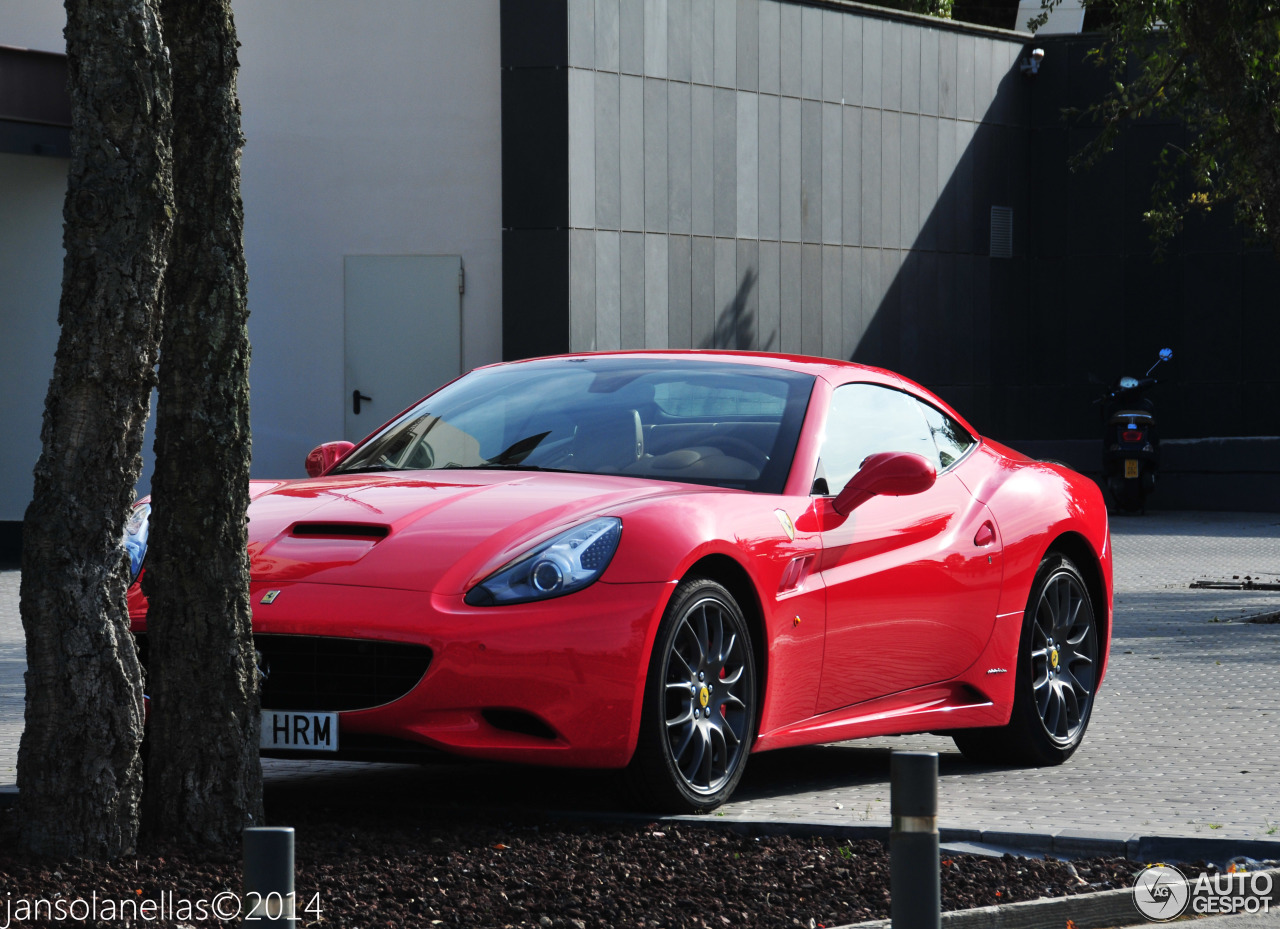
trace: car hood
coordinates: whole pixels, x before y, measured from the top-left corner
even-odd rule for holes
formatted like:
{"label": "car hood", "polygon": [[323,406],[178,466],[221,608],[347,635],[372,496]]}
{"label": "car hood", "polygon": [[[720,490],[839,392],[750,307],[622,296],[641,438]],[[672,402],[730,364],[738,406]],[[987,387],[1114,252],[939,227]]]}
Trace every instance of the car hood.
{"label": "car hood", "polygon": [[433,591],[446,595],[458,595],[538,542],[595,515],[616,515],[642,501],[665,496],[701,493],[701,488],[628,478],[564,473],[491,471],[437,472],[420,471],[329,476],[257,487],[249,511],[251,573],[254,583],[308,582]]}

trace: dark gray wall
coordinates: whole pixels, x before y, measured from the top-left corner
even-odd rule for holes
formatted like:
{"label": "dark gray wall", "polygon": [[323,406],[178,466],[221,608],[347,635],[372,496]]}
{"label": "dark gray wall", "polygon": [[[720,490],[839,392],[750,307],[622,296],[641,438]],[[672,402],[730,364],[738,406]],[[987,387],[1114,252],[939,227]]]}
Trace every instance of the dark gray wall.
{"label": "dark gray wall", "polygon": [[[975,222],[972,200],[1000,185],[1003,204],[1014,196],[1007,171],[988,163],[976,172],[971,150],[978,130],[1014,122],[1017,106],[996,106],[1000,84],[1022,47],[1018,41],[772,0],[569,0],[569,141],[570,349],[689,347],[765,349],[849,358],[863,354],[900,367],[924,360],[914,333],[877,325],[875,317],[893,301],[906,313],[944,325],[957,316],[951,294],[894,287],[913,250],[927,253],[930,269],[985,254],[984,222]],[[973,343],[972,327],[957,325],[954,332]],[[956,193],[939,204],[939,192],[951,186]]]}
{"label": "dark gray wall", "polygon": [[[566,32],[567,153],[549,151],[545,140],[520,145],[521,172],[528,176],[530,160],[551,159],[541,191],[568,177],[567,218],[551,203],[529,215],[527,190],[505,189],[507,267],[529,269],[557,259],[555,242],[533,236],[534,229],[553,229],[567,241],[568,320],[550,306],[528,309],[554,286],[522,287],[516,273],[505,276],[510,358],[530,354],[529,318],[545,320],[559,350],[680,347],[763,349],[850,358],[888,366],[941,387],[960,403],[985,401],[990,282],[1023,260],[1024,244],[1018,237],[1014,260],[987,258],[989,206],[1012,206],[1018,235],[1027,200],[1025,177],[1013,168],[1025,143],[1026,89],[1012,77],[1023,43],[1011,34],[861,7],[832,8],[773,0],[571,0],[542,3],[538,14],[513,0],[504,5],[504,135],[528,118],[517,92],[550,67],[546,57],[515,49],[520,17],[537,15],[543,25],[562,16]],[[554,118],[544,129],[553,137],[561,128]]]}
{"label": "dark gray wall", "polygon": [[[1280,338],[1280,266],[1268,250],[1244,244],[1224,210],[1192,224],[1160,263],[1141,223],[1160,145],[1186,131],[1174,123],[1143,123],[1126,132],[1113,156],[1087,173],[1071,173],[1068,159],[1096,130],[1062,118],[1064,106],[1085,106],[1106,91],[1105,73],[1083,61],[1090,37],[1044,38],[1047,55],[1035,79],[1019,73],[1025,37],[832,0],[504,0],[504,354],[510,358],[561,351],[680,347],[762,349],[846,358],[899,370],[953,402],[983,433],[1092,472],[1099,466],[1101,430],[1094,398],[1120,373],[1143,373],[1163,345],[1177,353],[1153,395],[1170,448],[1158,506],[1280,509],[1280,439],[1236,445],[1201,438],[1280,436],[1280,378],[1272,357]],[[991,207],[1012,209],[1012,256],[990,255]]]}
{"label": "dark gray wall", "polygon": [[1120,374],[1142,375],[1164,345],[1174,348],[1174,361],[1157,369],[1161,383],[1152,391],[1163,441],[1160,483],[1149,505],[1160,508],[1280,511],[1280,374],[1275,355],[1280,336],[1280,263],[1268,247],[1243,240],[1227,206],[1191,220],[1158,257],[1141,216],[1149,206],[1159,152],[1167,141],[1182,145],[1188,131],[1178,122],[1146,120],[1127,127],[1110,155],[1088,171],[1071,172],[1069,160],[1097,131],[1088,119],[1064,119],[1064,107],[1084,109],[1107,91],[1106,73],[1085,59],[1097,37],[1075,36],[1044,39],[1046,57],[1031,91],[1028,170],[1032,190],[1029,286],[1022,300],[992,302],[1004,363],[991,367],[997,402],[992,426],[1020,449],[1065,460],[1083,471],[1099,469],[1101,449],[1098,408],[1091,401]]}
{"label": "dark gray wall", "polygon": [[1085,107],[1106,92],[1105,73],[1084,59],[1094,41],[1085,36],[1046,39],[1046,56],[1032,93],[1030,144],[1032,187],[1033,313],[1025,305],[1001,308],[1012,344],[1047,345],[1049,349],[998,371],[1009,383],[1026,385],[1000,421],[1027,420],[1032,410],[1049,411],[1028,438],[1081,438],[1094,436],[1098,421],[1090,403],[1100,390],[1089,381],[1145,372],[1163,345],[1175,349],[1175,361],[1158,369],[1162,383],[1150,394],[1157,403],[1163,437],[1280,436],[1280,370],[1275,361],[1280,340],[1280,264],[1267,246],[1244,242],[1227,205],[1191,221],[1159,259],[1142,220],[1156,176],[1155,161],[1164,142],[1184,143],[1186,128],[1171,121],[1145,121],[1128,127],[1112,153],[1089,171],[1071,172],[1068,160],[1096,131],[1090,121],[1063,119],[1063,107]]}

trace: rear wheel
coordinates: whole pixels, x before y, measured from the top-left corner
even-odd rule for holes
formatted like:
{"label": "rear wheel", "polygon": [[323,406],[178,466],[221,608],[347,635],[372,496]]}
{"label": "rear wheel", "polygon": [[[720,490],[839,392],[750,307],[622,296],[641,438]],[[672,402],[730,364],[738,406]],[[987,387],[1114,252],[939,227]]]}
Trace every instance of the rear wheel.
{"label": "rear wheel", "polygon": [[754,739],[758,696],[752,644],[745,617],[730,593],[721,585],[705,578],[683,581],[674,593],[658,631],[647,680],[638,746],[631,768],[634,786],[648,804],[660,810],[700,813],[715,809],[731,795],[742,775]]}
{"label": "rear wheel", "polygon": [[953,738],[966,757],[985,762],[1055,765],[1065,762],[1081,744],[1090,717],[1098,679],[1099,653],[1098,623],[1084,580],[1071,559],[1052,553],[1042,561],[1033,585],[1021,632],[1014,704],[1009,724],[1003,727],[954,731]]}

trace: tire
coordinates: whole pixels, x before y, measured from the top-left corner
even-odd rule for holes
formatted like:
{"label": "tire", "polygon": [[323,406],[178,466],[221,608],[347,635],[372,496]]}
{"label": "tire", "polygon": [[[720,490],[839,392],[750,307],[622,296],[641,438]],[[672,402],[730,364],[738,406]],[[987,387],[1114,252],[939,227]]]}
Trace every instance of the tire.
{"label": "tire", "polygon": [[1052,552],[1041,562],[1032,588],[1021,631],[1014,700],[1010,722],[1004,727],[953,731],[952,737],[963,754],[971,760],[987,763],[1008,763],[1044,766],[1063,764],[1078,748],[1088,726],[1096,690],[1099,662],[1097,617],[1082,575],[1070,559]]}
{"label": "tire", "polygon": [[758,690],[751,637],[744,615],[727,588],[708,579],[689,579],[677,586],[659,627],[647,677],[638,743],[630,770],[633,786],[647,806],[664,812],[705,813],[717,808],[732,794],[742,776],[754,740],[758,707]]}

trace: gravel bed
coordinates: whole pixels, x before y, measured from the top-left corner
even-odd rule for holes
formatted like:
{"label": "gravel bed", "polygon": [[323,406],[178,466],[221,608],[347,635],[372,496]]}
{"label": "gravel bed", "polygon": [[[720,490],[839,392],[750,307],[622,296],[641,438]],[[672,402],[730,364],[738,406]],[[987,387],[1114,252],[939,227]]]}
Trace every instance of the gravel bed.
{"label": "gravel bed", "polygon": [[[555,821],[489,811],[295,807],[275,802],[272,819],[295,826],[299,925],[331,927],[475,926],[488,927],[828,927],[888,916],[889,857],[882,843],[828,838],[750,837],[712,826],[670,822],[590,823]],[[98,912],[117,919],[67,920],[60,924],[122,926],[127,922],[102,908],[109,901],[154,901],[153,918],[140,917],[131,924],[164,927],[214,925],[215,918],[199,919],[198,904],[241,890],[239,851],[143,848],[137,856],[112,863],[34,861],[14,853],[15,812],[0,810],[0,925],[52,925],[56,922],[21,920],[21,900],[99,900]],[[1123,859],[1053,860],[944,855],[941,862],[944,909],[960,909],[1130,886],[1140,864]],[[223,913],[235,897],[223,897]]]}

